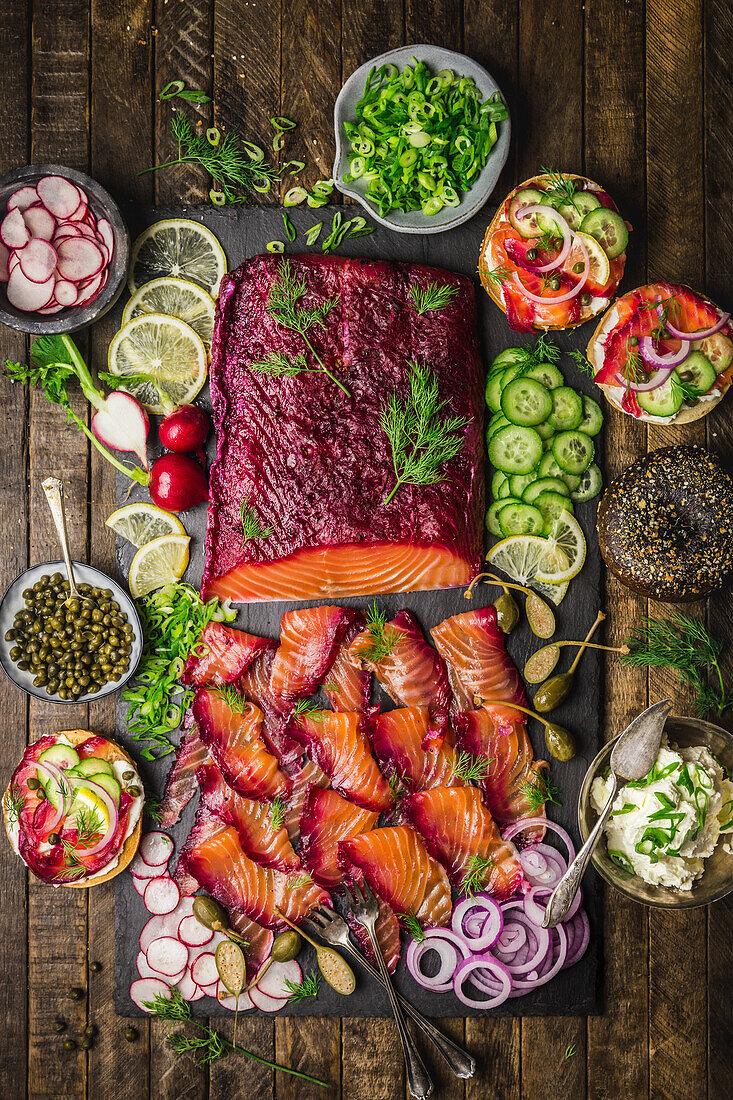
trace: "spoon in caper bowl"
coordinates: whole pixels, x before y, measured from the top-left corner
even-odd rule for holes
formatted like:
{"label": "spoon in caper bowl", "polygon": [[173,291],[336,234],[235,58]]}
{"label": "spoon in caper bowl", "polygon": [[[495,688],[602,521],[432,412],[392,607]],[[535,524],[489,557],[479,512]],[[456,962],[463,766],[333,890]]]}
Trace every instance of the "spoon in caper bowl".
{"label": "spoon in caper bowl", "polygon": [[593,851],[598,843],[614,802],[618,788],[618,781],[638,781],[648,774],[658,755],[666,720],[671,710],[671,700],[667,699],[653,704],[632,720],[615,745],[610,758],[610,791],[606,802],[593,829],[553,891],[547,904],[543,921],[543,927],[555,927],[564,919],[570,909]]}

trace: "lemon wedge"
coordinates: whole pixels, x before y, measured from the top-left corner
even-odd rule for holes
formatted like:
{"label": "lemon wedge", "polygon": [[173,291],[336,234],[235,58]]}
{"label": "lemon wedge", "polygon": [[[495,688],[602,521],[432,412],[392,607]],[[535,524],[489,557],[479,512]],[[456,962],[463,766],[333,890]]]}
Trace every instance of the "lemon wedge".
{"label": "lemon wedge", "polygon": [[131,294],[146,282],[163,277],[181,278],[196,283],[213,296],[217,294],[221,280],[227,269],[226,256],[218,239],[208,228],[191,219],[166,219],[155,223],[144,231],[133,244],[128,284]]}
{"label": "lemon wedge", "polygon": [[186,536],[186,529],[178,517],[161,509],[149,502],[139,502],[126,505],[118,509],[109,516],[106,523],[115,533],[139,548],[157,538],[167,535],[175,535]]}
{"label": "lemon wedge", "polygon": [[[503,539],[495,544],[487,553],[486,560],[495,568],[500,570],[519,584],[530,586],[557,606],[563,599],[568,589],[569,582],[549,582],[536,578],[540,562],[548,553],[548,540],[542,537],[533,535],[515,535]],[[558,565],[562,565],[562,559],[568,560],[561,547],[557,546],[551,553],[556,557]]]}
{"label": "lemon wedge", "polygon": [[546,551],[540,557],[535,573],[535,580],[547,584],[558,584],[569,582],[581,571],[586,558],[587,546],[584,534],[576,518],[565,509],[553,526],[549,536],[545,539]]}
{"label": "lemon wedge", "polygon": [[179,319],[161,314],[143,314],[130,321],[117,332],[110,343],[108,354],[109,372],[120,378],[121,388],[132,394],[151,412],[164,415],[174,407],[190,403],[204,385],[207,372],[207,353],[201,337],[187,324]]}
{"label": "lemon wedge", "polygon": [[189,537],[178,535],[164,535],[150,541],[138,549],[131,563],[128,582],[132,598],[139,598],[167,584],[176,582],[181,579],[189,563]]}
{"label": "lemon wedge", "polygon": [[175,317],[189,325],[201,338],[207,350],[210,351],[212,342],[215,311],[215,302],[209,293],[196,283],[183,279],[171,277],[162,277],[146,283],[139,288],[130,299],[123,310],[122,321],[123,326],[136,317],[145,314],[161,314]]}

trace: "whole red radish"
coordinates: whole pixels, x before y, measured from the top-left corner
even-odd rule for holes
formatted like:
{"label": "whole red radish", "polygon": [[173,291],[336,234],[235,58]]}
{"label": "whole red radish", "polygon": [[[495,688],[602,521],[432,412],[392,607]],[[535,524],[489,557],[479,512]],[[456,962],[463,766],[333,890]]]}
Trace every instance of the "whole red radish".
{"label": "whole red radish", "polygon": [[210,418],[204,410],[194,405],[186,405],[175,410],[164,418],[159,427],[159,438],[164,447],[176,453],[196,453],[203,463],[205,461],[202,449],[210,429]]}
{"label": "whole red radish", "polygon": [[190,455],[171,453],[160,456],[153,464],[150,474],[149,492],[154,504],[167,511],[176,513],[185,511],[209,499],[209,490],[207,478],[200,465]]}

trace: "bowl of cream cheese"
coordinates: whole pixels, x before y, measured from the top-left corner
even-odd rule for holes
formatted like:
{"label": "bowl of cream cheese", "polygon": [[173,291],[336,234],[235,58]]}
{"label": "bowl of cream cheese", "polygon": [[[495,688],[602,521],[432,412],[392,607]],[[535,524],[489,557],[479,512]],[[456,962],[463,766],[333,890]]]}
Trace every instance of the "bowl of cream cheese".
{"label": "bowl of cream cheese", "polygon": [[[636,901],[662,908],[689,908],[711,903],[733,891],[733,736],[724,729],[696,718],[670,716],[666,722],[664,739],[654,766],[640,782],[620,784],[602,837],[592,857],[594,866],[606,881]],[[610,792],[609,771],[613,740],[599,752],[586,774],[580,793],[578,814],[581,836],[585,842]]]}

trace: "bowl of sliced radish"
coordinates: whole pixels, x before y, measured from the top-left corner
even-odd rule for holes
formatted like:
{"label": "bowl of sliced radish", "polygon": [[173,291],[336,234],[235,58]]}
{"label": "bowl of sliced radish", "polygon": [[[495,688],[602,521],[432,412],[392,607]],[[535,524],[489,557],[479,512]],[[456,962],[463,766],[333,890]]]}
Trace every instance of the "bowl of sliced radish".
{"label": "bowl of sliced radish", "polygon": [[91,176],[59,165],[30,165],[13,171],[0,179],[0,322],[33,335],[64,333],[82,329],[105,314],[115,303],[125,285],[130,248],[129,235],[119,209],[109,194]]}

